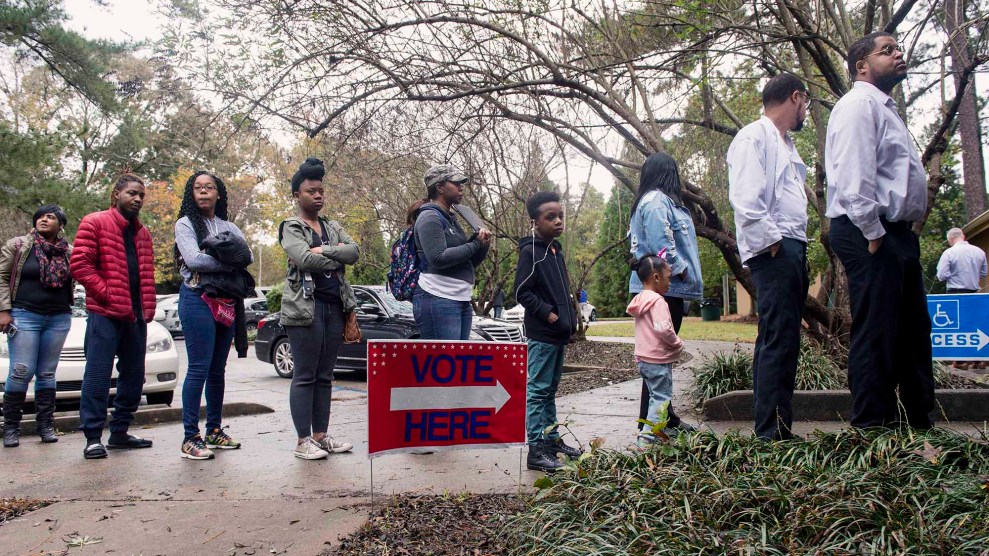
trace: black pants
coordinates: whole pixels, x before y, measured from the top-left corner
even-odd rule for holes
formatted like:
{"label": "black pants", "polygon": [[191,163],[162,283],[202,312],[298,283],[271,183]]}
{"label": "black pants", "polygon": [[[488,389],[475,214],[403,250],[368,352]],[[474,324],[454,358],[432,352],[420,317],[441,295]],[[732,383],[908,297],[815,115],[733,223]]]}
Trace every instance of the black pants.
{"label": "black pants", "polygon": [[978,292],[978,290],[965,289],[955,288],[948,288],[946,291],[947,294],[973,294]]}
{"label": "black pants", "polygon": [[[664,295],[664,299],[668,304],[675,332],[679,334],[684,314],[684,306],[685,302],[683,299]],[[648,410],[650,398],[648,388],[646,383],[643,379],[641,395],[639,419],[648,419]],[[671,401],[668,408],[668,422],[667,426],[674,427],[678,426],[681,422],[681,418],[675,413],[672,401]],[[639,422],[639,430],[642,430],[646,426]]]}
{"label": "black pants", "polygon": [[830,243],[845,269],[848,281],[852,320],[848,375],[853,402],[851,424],[856,427],[891,426],[904,421],[913,427],[925,429],[932,426],[930,415],[935,406],[932,366],[931,328],[922,276],[919,241],[906,222],[881,222],[886,232],[878,252],[869,255],[867,241],[858,228],[845,216],[831,220]]}
{"label": "black pants", "polygon": [[329,423],[332,391],[333,371],[343,339],[344,322],[342,305],[315,299],[313,324],[309,326],[285,326],[294,358],[294,368],[289,398],[291,416],[299,439],[304,438],[316,433],[327,433]]}
{"label": "black pants", "polygon": [[757,438],[769,440],[784,440],[792,437],[792,402],[799,351],[802,314],[809,286],[806,243],[789,238],[783,238],[776,256],[764,253],[748,260],[758,300],[758,332],[753,358],[754,427]]}

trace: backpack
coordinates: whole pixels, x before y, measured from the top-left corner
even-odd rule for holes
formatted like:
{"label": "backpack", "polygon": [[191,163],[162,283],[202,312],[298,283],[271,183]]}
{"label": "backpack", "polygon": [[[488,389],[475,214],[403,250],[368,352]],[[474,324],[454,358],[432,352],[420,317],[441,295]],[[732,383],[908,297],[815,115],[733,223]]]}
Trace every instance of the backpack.
{"label": "backpack", "polygon": [[387,285],[389,290],[398,301],[407,301],[411,300],[417,284],[420,272],[419,263],[414,236],[414,226],[409,226],[392,246],[391,253],[391,261],[387,277]]}
{"label": "backpack", "polygon": [[[413,225],[406,229],[392,246],[391,253],[391,261],[387,277],[387,288],[398,301],[411,301],[417,285],[420,273],[427,266],[418,257]],[[427,205],[420,208],[420,215],[423,210],[434,210],[453,223],[449,216],[437,207]]]}

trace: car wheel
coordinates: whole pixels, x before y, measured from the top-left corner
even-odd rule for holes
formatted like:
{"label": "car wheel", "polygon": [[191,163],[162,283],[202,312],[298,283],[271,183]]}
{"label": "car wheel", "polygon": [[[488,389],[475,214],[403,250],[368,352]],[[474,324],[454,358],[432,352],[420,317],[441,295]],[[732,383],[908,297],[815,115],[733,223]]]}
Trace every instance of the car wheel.
{"label": "car wheel", "polygon": [[292,378],[294,370],[294,362],[290,345],[287,338],[281,338],[275,344],[273,351],[273,363],[276,372],[280,377],[287,378]]}
{"label": "car wheel", "polygon": [[257,323],[247,323],[245,327],[248,334],[252,333],[252,332],[256,333],[257,331]]}
{"label": "car wheel", "polygon": [[172,404],[174,396],[174,391],[167,391],[169,392],[152,393],[146,394],[147,401],[149,405],[158,405],[163,404],[169,406]]}
{"label": "car wheel", "polygon": [[593,322],[594,321],[597,319],[596,312],[596,310],[592,310],[590,314],[590,316],[589,321]]}

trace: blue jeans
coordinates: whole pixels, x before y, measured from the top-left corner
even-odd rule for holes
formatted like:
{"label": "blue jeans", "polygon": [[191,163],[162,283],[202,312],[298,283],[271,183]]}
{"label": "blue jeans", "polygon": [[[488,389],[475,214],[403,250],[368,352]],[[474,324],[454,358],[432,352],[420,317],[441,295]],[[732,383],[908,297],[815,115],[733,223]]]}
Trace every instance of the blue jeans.
{"label": "blue jeans", "polygon": [[526,416],[527,442],[531,444],[544,438],[555,440],[561,437],[556,427],[548,434],[545,429],[558,423],[555,397],[562,374],[565,350],[565,346],[546,343],[530,339],[528,343],[528,374]]}
{"label": "blue jeans", "polygon": [[[649,405],[645,419],[655,423],[658,419],[657,415],[663,404],[671,402],[672,398],[672,364],[653,363],[637,360],[636,364],[649,392]],[[648,428],[644,428],[641,434],[651,436]]]}
{"label": "blue jeans", "polygon": [[222,413],[225,385],[225,366],[234,334],[234,326],[224,326],[216,322],[209,308],[199,294],[183,284],[180,289],[178,308],[180,320],[184,332],[188,363],[188,368],[182,390],[182,412],[185,441],[199,434],[200,405],[205,389],[206,409],[206,431],[221,428]]}
{"label": "blue jeans", "polygon": [[413,298],[413,309],[414,317],[422,339],[453,340],[468,340],[471,331],[473,312],[470,301],[455,301],[436,296],[425,291],[420,288],[416,288]]}
{"label": "blue jeans", "polygon": [[147,324],[142,320],[127,322],[90,312],[87,319],[87,328],[84,343],[86,362],[80,404],[80,427],[88,441],[101,439],[106,417],[114,358],[116,357],[118,375],[114,400],[114,409],[109,427],[112,434],[126,434],[142,395],[145,376],[145,358],[147,346]]}
{"label": "blue jeans", "polygon": [[56,389],[56,371],[61,351],[71,325],[71,313],[66,313],[51,315],[44,315],[23,309],[15,308],[10,311],[17,331],[12,338],[8,338],[10,362],[9,374],[5,386],[5,391],[16,393],[27,392],[30,381],[35,378],[35,391]]}

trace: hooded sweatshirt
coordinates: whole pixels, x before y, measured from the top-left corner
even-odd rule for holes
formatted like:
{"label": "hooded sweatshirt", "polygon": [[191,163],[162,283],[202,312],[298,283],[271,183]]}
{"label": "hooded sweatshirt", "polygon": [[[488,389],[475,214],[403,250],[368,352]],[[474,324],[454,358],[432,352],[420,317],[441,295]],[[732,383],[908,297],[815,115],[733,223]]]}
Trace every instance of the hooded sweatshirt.
{"label": "hooded sweatshirt", "polygon": [[[569,286],[569,279],[560,243],[553,239],[549,245],[539,237],[523,237],[518,244],[520,249],[515,284],[517,301],[525,308],[524,321],[526,336],[531,339],[549,344],[562,345],[568,344],[577,327],[577,317],[573,304]],[[556,313],[559,318],[555,323],[549,323],[547,319],[550,313]]]}
{"label": "hooded sweatshirt", "polygon": [[675,333],[668,305],[661,295],[651,290],[644,289],[635,296],[627,308],[627,312],[635,318],[635,347],[634,354],[637,359],[645,362],[662,364],[673,363],[679,359],[683,345],[682,341]]}

